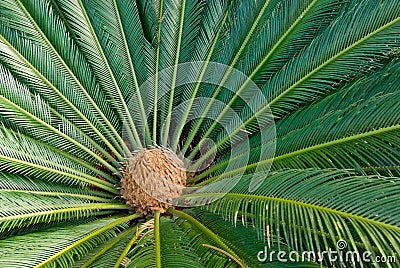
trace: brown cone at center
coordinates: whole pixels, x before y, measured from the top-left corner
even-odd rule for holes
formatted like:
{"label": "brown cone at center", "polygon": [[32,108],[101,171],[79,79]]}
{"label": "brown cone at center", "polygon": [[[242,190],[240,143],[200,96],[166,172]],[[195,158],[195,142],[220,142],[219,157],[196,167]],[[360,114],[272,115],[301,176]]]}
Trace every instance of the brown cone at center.
{"label": "brown cone at center", "polygon": [[186,174],[183,162],[177,157],[175,153],[167,149],[161,148],[152,148],[150,149],[143,149],[134,153],[132,157],[128,159],[128,161],[121,183],[121,192],[122,196],[126,201],[126,203],[136,208],[145,214],[155,210],[159,210],[163,213],[170,207],[173,199],[180,196],[184,187],[186,186]]}

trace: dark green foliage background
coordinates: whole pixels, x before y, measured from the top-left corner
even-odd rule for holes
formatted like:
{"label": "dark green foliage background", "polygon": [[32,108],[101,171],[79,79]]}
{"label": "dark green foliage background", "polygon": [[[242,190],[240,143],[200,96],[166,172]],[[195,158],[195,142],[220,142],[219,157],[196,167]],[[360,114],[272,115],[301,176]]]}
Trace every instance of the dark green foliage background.
{"label": "dark green foliage background", "polygon": [[[304,267],[308,266],[345,267],[400,267],[400,34],[400,6],[397,0],[97,0],[0,0],[0,267],[196,267]],[[213,85],[199,84],[177,88],[157,103],[146,134],[149,143],[162,144],[160,122],[180,103],[198,97],[214,98],[229,105],[239,115],[250,133],[251,156],[244,175],[237,185],[221,199],[206,206],[182,210],[170,210],[168,216],[142,217],[120,199],[118,185],[129,150],[128,145],[135,145],[135,125],[132,113],[141,113],[140,107],[129,107],[136,99],[155,99],[158,87],[151,93],[140,90],[140,86],[149,78],[165,68],[191,61],[217,62],[238,69],[256,83],[268,101],[276,123],[276,153],[272,166],[263,183],[255,192],[249,192],[250,179],[256,165],[267,166],[271,159],[259,162],[262,140],[254,116],[239,98]],[[269,243],[272,249],[320,252],[335,247],[339,239],[347,241],[347,251],[370,251],[373,256],[396,256],[397,263],[349,263],[324,259],[321,263],[260,263],[256,254]],[[187,147],[204,138],[226,138],[222,129],[208,120],[193,120],[172,143]],[[209,169],[197,174],[193,181],[206,183],[221,175],[229,162],[230,152],[221,144],[216,160]]]}

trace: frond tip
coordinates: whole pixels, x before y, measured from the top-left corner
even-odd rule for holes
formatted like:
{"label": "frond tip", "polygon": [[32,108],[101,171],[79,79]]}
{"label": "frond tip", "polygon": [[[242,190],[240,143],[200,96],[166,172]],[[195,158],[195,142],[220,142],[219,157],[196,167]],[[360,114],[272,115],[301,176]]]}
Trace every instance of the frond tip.
{"label": "frond tip", "polygon": [[136,208],[140,211],[146,214],[150,211],[159,210],[164,213],[171,205],[172,199],[180,196],[184,187],[186,186],[186,173],[183,162],[170,150],[163,148],[152,148],[150,149],[143,149],[134,153],[128,160],[127,165],[121,183],[121,190],[122,196],[126,201],[126,203]]}

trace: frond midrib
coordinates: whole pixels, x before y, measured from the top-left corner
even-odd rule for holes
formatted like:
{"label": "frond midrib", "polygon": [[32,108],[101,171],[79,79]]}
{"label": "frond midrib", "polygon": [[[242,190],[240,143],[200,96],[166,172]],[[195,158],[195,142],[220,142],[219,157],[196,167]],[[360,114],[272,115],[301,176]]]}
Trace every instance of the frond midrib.
{"label": "frond midrib", "polygon": [[[338,144],[352,141],[377,135],[388,132],[395,131],[399,129],[400,129],[400,124],[399,124],[391,126],[377,129],[375,129],[370,131],[352,135],[343,138],[330,141],[312,146],[305,148],[289,153],[278,156],[273,159],[273,161],[280,161],[286,158],[290,157],[311,151],[320,149],[332,146]],[[247,166],[250,168],[254,167],[256,165],[254,164]],[[264,164],[265,160],[261,162],[257,163],[258,164]]]}
{"label": "frond midrib", "polygon": [[[274,45],[268,53],[263,59],[256,67],[236,93],[231,99],[227,105],[227,107],[231,107],[234,102],[238,97],[240,93],[244,90],[258,72],[263,66],[279,47],[286,38],[290,33],[300,22],[316,3],[319,0],[313,0],[307,7],[300,15],[296,20],[285,32]],[[208,129],[206,133],[203,135],[203,139],[208,137],[212,132],[217,125],[217,122],[222,118],[225,113],[226,109],[223,110],[223,111]],[[198,145],[194,148],[189,156],[191,158],[198,152],[199,144]]]}
{"label": "frond midrib", "polygon": [[[117,92],[118,96],[120,100],[126,115],[129,122],[130,128],[131,126],[138,146],[140,143],[140,139],[139,137],[128,108],[124,99],[120,88],[117,82],[114,74],[111,67],[107,60],[107,58],[101,45],[90,20],[83,3],[82,0],[77,0],[80,7],[82,13],[85,19],[98,50],[106,67],[109,74]],[[125,149],[129,151],[125,143],[122,139],[118,133],[116,133],[116,137],[120,140],[121,144]],[[130,133],[130,129],[128,132]]]}
{"label": "frond midrib", "polygon": [[[117,170],[102,159],[102,158],[95,154],[86,147],[76,141],[53,127],[44,122],[40,119],[31,114],[20,107],[3,96],[0,96],[0,98],[4,100],[25,114],[29,117],[43,125],[47,128],[52,130],[53,133],[56,133],[72,143],[76,145],[101,162],[109,168],[114,172],[117,172]],[[5,43],[26,65],[46,84],[55,92],[62,98],[68,101],[62,93],[58,91],[59,90],[53,86],[38,70],[24,57],[5,39],[3,35],[0,34],[1,41]],[[95,148],[99,148],[100,146],[96,144],[92,144]]]}
{"label": "frond midrib", "polygon": [[112,197],[112,195],[109,196],[109,198],[100,197],[95,195],[81,194],[72,193],[59,191],[53,192],[46,191],[32,190],[26,190],[6,189],[2,188],[4,189],[0,189],[0,193],[3,192],[23,193],[27,194],[31,194],[41,196],[49,196],[56,197],[67,196],[76,197],[82,199],[91,200],[99,202],[107,203],[111,203],[113,202]]}
{"label": "frond midrib", "polygon": [[[276,157],[251,164],[244,167],[227,172],[222,175],[215,176],[197,185],[200,186],[211,182],[220,177],[234,174],[243,171],[243,169],[250,169],[255,168],[259,165],[262,165],[277,161],[281,161],[286,158],[292,157],[303,153],[328,147],[334,145],[368,137],[400,129],[400,124],[387,127],[356,134],[339,139],[334,140],[315,145],[295,151],[281,155]],[[196,176],[191,179],[194,181],[200,179],[227,164],[227,161],[226,161],[209,169],[201,174]],[[232,162],[232,159],[228,160]]]}
{"label": "frond midrib", "polygon": [[89,204],[82,204],[78,206],[68,208],[51,210],[41,211],[40,212],[28,213],[17,215],[8,216],[4,217],[0,217],[0,222],[10,221],[15,220],[19,220],[29,218],[33,218],[42,216],[47,215],[51,215],[65,213],[81,211],[94,210],[125,210],[130,208],[129,206],[121,204],[101,203],[91,203]]}
{"label": "frond midrib", "polygon": [[[138,100],[139,101],[140,111],[142,114],[142,119],[144,120],[147,118],[141,95],[140,88],[136,71],[135,66],[133,62],[128,43],[127,39],[121,18],[120,12],[118,7],[117,0],[113,0],[114,7],[115,9],[119,27],[123,41],[124,47],[126,51],[126,56],[127,56],[132,75]],[[149,131],[148,124],[145,125],[146,134],[147,138],[150,134]]]}
{"label": "frond midrib", "polygon": [[[305,76],[299,80],[290,87],[268,103],[270,104],[256,112],[248,119],[243,123],[243,126],[246,126],[261,114],[268,109],[273,109],[273,105],[281,98],[283,97],[300,84],[306,80],[321,69],[341,56],[353,48],[361,44],[365,41],[389,27],[395,23],[400,21],[400,17],[399,17],[384,25],[367,35],[360,39],[356,42],[347,47],[314,69]],[[230,138],[225,136],[225,139],[221,140],[216,146],[220,145],[226,142]],[[241,129],[237,129],[230,135],[236,135]],[[204,157],[207,155],[205,153]]]}
{"label": "frond midrib", "polygon": [[[138,240],[144,231],[145,231],[146,227],[143,227],[143,224],[139,229],[136,225],[136,230],[135,235],[133,235],[131,239],[127,244],[124,249],[121,253],[120,256],[115,264],[114,268],[119,268],[121,263],[125,257],[126,257],[134,243]],[[147,223],[153,220],[154,219],[151,219],[146,222]]]}
{"label": "frond midrib", "polygon": [[[336,209],[308,203],[294,200],[276,197],[255,195],[250,194],[230,193],[226,193],[224,196],[230,197],[243,200],[247,199],[254,200],[256,199],[266,201],[274,201],[303,207],[307,207],[319,211],[323,211],[330,214],[339,215],[345,218],[350,218],[360,222],[368,223],[373,225],[378,226],[395,231],[395,232],[400,233],[400,226],[393,225],[380,221],[359,215],[354,214]],[[195,197],[198,196],[205,197],[209,196],[212,197],[216,195],[220,197],[221,193],[202,193],[200,194],[190,194],[185,196],[189,197],[191,196]]]}
{"label": "frond midrib", "polygon": [[[135,232],[136,232],[137,225],[134,225],[125,231],[117,237],[114,240],[107,244],[100,250],[82,265],[80,268],[84,268],[88,267],[94,262],[103,254],[105,253],[112,248],[119,242],[129,235],[131,235]],[[122,259],[119,263],[117,260],[118,266],[117,268],[118,268],[120,263],[122,262]]]}
{"label": "frond midrib", "polygon": [[[182,4],[179,25],[178,40],[176,52],[174,64],[174,68],[172,82],[170,92],[170,97],[168,109],[168,113],[169,115],[172,111],[173,107],[173,103],[177,79],[178,67],[180,57],[183,31],[186,7],[186,0],[182,0]],[[171,122],[171,117],[167,116],[165,124],[165,131],[163,139],[161,144],[165,146],[167,145],[168,134],[169,132]]]}
{"label": "frond midrib", "polygon": [[164,0],[160,0],[159,15],[159,16],[157,24],[157,45],[156,52],[155,73],[155,79],[154,84],[155,82],[154,98],[153,121],[153,141],[157,141],[157,127],[158,129],[157,120],[158,107],[157,103],[159,96],[158,97],[159,83],[159,76],[160,54],[161,48],[160,44],[161,36],[161,26],[163,19],[163,10]]}
{"label": "frond midrib", "polygon": [[225,251],[235,257],[237,261],[241,263],[243,267],[246,267],[242,259],[227,245],[223,241],[219,236],[204,225],[196,219],[191,216],[185,212],[173,209],[170,208],[169,211],[187,221],[192,225],[199,229],[200,231],[208,237]]}
{"label": "frond midrib", "polygon": [[[233,1],[230,1],[230,5],[227,7],[223,18],[213,39],[213,41],[204,63],[204,67],[203,67],[199,77],[197,80],[202,81],[206,73],[208,64],[213,54],[222,29],[228,17],[229,13],[229,8]],[[185,111],[183,116],[176,128],[178,129],[177,136],[179,137],[183,131],[183,127],[187,118],[188,118],[190,112],[190,108],[191,108],[194,102],[196,96],[201,84],[201,82],[197,82],[195,88],[194,88],[189,101],[188,103],[188,107]],[[185,143],[181,151],[183,154],[186,152],[190,145],[190,143]],[[173,149],[176,148],[179,141],[180,140],[176,139],[172,141],[172,145],[171,146]]]}
{"label": "frond midrib", "polygon": [[[247,34],[236,55],[230,64],[228,70],[224,75],[217,89],[213,92],[212,99],[216,99],[216,97],[223,88],[221,85],[225,84],[238,60],[239,60],[242,53],[245,48],[250,41],[253,34],[256,31],[258,24],[263,16],[271,0],[266,0],[255,20],[251,28]],[[187,149],[194,138],[199,129],[204,118],[200,117],[198,121],[194,127],[192,132],[189,135],[183,147]],[[203,112],[203,115],[207,113],[211,107],[212,103],[213,102],[209,102]],[[193,151],[189,157],[193,157],[196,151]],[[185,151],[182,152],[185,153]]]}
{"label": "frond midrib", "polygon": [[[38,32],[42,38],[55,54],[60,62],[79,87],[89,101],[102,118],[107,124],[114,133],[115,134],[117,133],[114,128],[100,109],[91,97],[78,79],[73,72],[69,67],[50,41],[37,24],[23,4],[20,0],[17,0],[20,7]],[[118,157],[121,161],[123,159],[122,155],[114,148],[104,136],[92,123],[82,112],[78,109],[60,92],[59,96],[72,108],[74,112],[76,112],[79,117],[84,120],[84,121],[101,139]],[[52,88],[56,88],[53,85]]]}
{"label": "frond midrib", "polygon": [[49,258],[36,265],[35,264],[35,268],[44,267],[56,259],[60,256],[72,249],[82,244],[92,238],[100,234],[105,231],[117,226],[123,223],[131,220],[136,218],[140,216],[140,212],[135,214],[123,217],[104,226],[97,230],[82,238],[56,253]]}
{"label": "frond midrib", "polygon": [[314,69],[287,89],[268,103],[272,107],[276,102],[287,94],[297,86],[306,80],[314,74],[316,73],[324,67],[338,58],[347,52],[355,47],[356,47],[361,44],[365,41],[396,23],[400,21],[400,17],[397,17],[397,18],[389,22],[360,39],[350,45],[344,49],[340,51],[332,57],[327,60]]}
{"label": "frond midrib", "polygon": [[42,170],[63,176],[72,178],[82,182],[91,184],[100,188],[108,191],[112,193],[118,194],[120,192],[116,190],[112,184],[102,180],[93,177],[92,179],[88,179],[74,174],[72,174],[59,170],[36,164],[28,162],[18,159],[9,157],[2,155],[0,155],[0,160],[3,159],[3,161],[11,162],[11,163],[15,164],[17,163],[23,165],[32,167],[34,169],[38,169]]}

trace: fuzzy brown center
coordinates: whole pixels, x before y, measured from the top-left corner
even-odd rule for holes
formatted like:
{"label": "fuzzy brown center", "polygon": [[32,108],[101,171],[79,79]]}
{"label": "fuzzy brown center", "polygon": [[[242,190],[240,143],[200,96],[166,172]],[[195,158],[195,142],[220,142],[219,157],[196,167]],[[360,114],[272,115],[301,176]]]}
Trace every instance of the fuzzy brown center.
{"label": "fuzzy brown center", "polygon": [[128,159],[128,161],[121,183],[121,193],[127,204],[137,208],[140,211],[146,214],[151,211],[158,210],[165,212],[167,208],[171,206],[173,199],[180,196],[184,187],[186,186],[186,173],[183,162],[170,150],[162,148],[152,148],[150,149],[143,149],[134,153],[132,157]]}

